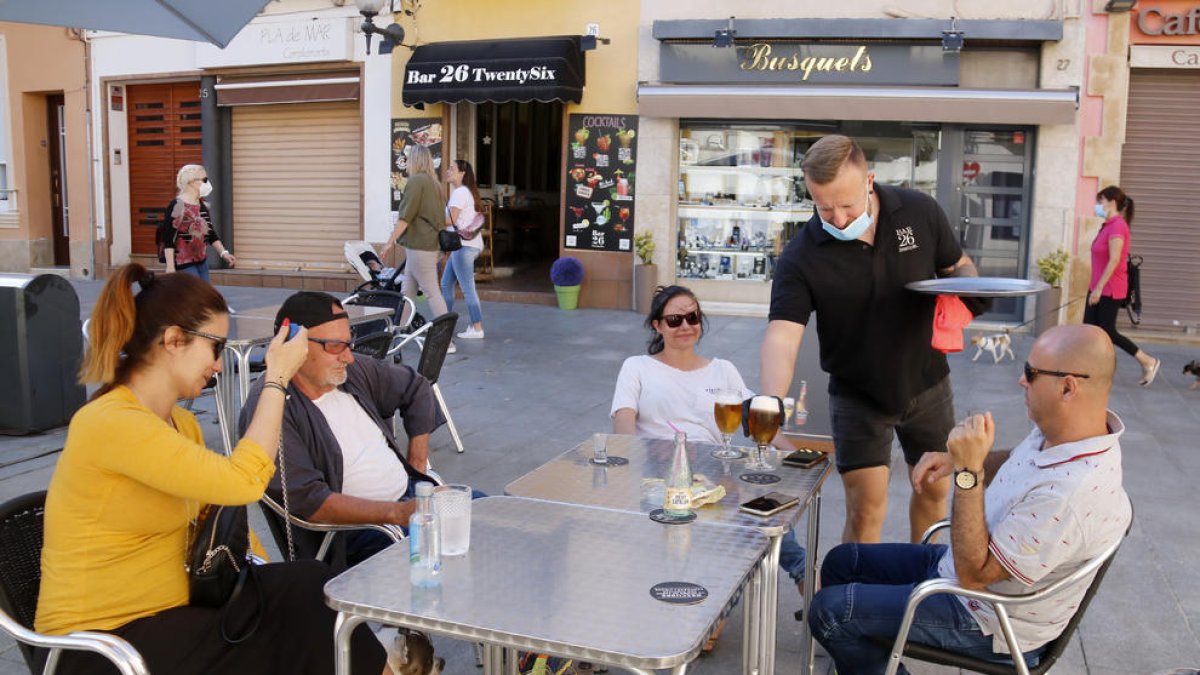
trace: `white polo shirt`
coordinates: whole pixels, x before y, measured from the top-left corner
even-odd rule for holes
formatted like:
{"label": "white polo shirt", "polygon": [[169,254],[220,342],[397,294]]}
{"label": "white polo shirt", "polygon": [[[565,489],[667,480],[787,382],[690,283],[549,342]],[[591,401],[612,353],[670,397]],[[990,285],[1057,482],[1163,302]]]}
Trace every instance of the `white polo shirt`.
{"label": "white polo shirt", "polygon": [[388,445],[383,433],[352,395],[336,387],[312,402],[324,416],[340,446],[343,463],[343,477],[341,493],[349,496],[380,501],[398,501],[407,491],[408,477],[402,462]]}
{"label": "white polo shirt", "polygon": [[[1012,594],[1026,593],[1041,589],[1068,575],[1123,537],[1132,517],[1131,505],[1122,485],[1121,453],[1118,439],[1125,429],[1120,419],[1109,410],[1107,420],[1109,434],[1043,449],[1045,438],[1037,428],[1010,454],[985,492],[985,517],[990,538],[989,549],[1012,578],[987,586],[990,591]],[[1041,602],[1010,607],[1009,614],[1019,645],[1029,651],[1058,637],[1074,613],[1092,578]],[[985,635],[994,635],[993,649],[997,654],[1009,652],[991,605],[959,597],[977,621]],[[952,550],[947,550],[938,567],[939,577],[956,579]]]}

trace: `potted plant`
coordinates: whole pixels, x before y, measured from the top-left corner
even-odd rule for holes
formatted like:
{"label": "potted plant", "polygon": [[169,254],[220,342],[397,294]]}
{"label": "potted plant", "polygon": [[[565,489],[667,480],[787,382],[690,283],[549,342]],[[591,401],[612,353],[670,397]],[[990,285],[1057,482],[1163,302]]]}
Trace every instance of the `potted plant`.
{"label": "potted plant", "polygon": [[579,293],[584,274],[583,265],[576,257],[564,256],[556,260],[552,265],[550,271],[550,278],[555,288],[560,309],[573,310],[577,307]]}
{"label": "potted plant", "polygon": [[635,235],[633,239],[634,249],[640,263],[634,267],[634,288],[635,310],[642,314],[648,314],[653,298],[654,290],[657,285],[657,267],[653,262],[653,256],[656,246],[651,232],[645,231]]}
{"label": "potted plant", "polygon": [[1060,248],[1039,258],[1036,262],[1040,276],[1051,288],[1039,295],[1037,305],[1037,314],[1035,318],[1035,333],[1039,335],[1049,328],[1058,325],[1062,294],[1061,284],[1065,276],[1070,256],[1064,248]]}

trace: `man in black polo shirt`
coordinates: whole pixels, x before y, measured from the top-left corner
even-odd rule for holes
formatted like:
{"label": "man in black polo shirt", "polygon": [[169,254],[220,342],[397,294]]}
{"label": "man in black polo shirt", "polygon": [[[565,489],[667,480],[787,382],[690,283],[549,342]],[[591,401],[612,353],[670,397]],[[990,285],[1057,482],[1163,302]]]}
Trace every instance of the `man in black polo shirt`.
{"label": "man in black polo shirt", "polygon": [[[886,513],[892,437],[898,434],[910,473],[923,452],[946,451],[947,436],[954,425],[953,400],[945,356],[931,347],[935,298],[905,290],[905,283],[945,276],[978,276],[974,264],[963,252],[938,202],[921,192],[877,184],[860,147],[846,136],[832,135],[813,144],[801,165],[817,212],[786,247],[778,261],[773,284],[768,326],[761,350],[761,382],[765,394],[784,396],[792,383],[795,360],[811,313],[817,312],[821,367],[830,374],[830,405],[836,464],[846,490],[847,510],[843,542],[878,542]],[[917,541],[926,527],[946,515],[947,478],[933,488],[911,496],[909,510],[912,540]]]}

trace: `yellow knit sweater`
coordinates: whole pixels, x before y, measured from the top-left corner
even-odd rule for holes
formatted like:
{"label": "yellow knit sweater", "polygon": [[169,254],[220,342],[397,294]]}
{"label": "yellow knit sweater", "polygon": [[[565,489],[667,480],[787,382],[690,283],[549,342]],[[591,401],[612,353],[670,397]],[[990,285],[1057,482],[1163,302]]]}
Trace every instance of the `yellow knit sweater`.
{"label": "yellow knit sweater", "polygon": [[171,412],[176,429],[144,407],[129,388],[118,387],[81,408],[70,422],[66,443],[49,486],[46,506],[41,588],[35,625],[38,631],[55,635],[83,629],[106,630],[188,603],[188,583],[184,567],[190,522],[202,504],[238,505],[252,503],[261,497],[275,467],[259,445],[243,438],[229,458],[205,448],[200,427],[192,414],[176,406]]}

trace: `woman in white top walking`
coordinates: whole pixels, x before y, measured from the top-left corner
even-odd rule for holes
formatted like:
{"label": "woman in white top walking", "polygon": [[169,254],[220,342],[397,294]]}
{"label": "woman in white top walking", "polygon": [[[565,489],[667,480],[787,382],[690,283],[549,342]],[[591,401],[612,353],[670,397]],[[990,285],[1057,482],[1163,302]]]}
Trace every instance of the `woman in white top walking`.
{"label": "woman in white top walking", "polygon": [[447,205],[446,212],[448,228],[457,231],[463,239],[461,248],[449,254],[441,280],[441,289],[448,311],[452,311],[455,299],[454,286],[456,280],[462,291],[467,304],[470,323],[466,330],[457,334],[460,339],[482,339],[484,335],[481,309],[474,278],[474,264],[483,247],[480,231],[482,222],[475,222],[481,208],[475,174],[469,162],[458,159],[447,164],[444,173],[444,180],[452,189]]}

